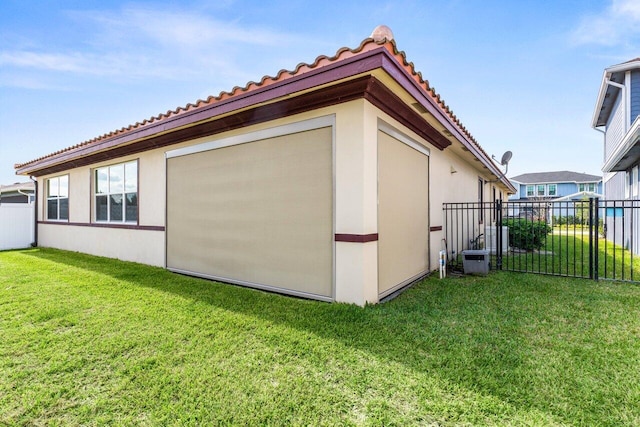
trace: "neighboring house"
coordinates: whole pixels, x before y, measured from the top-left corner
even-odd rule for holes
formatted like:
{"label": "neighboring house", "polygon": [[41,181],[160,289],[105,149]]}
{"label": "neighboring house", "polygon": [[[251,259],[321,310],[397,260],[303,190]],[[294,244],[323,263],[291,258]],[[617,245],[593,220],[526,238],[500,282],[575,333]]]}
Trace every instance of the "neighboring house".
{"label": "neighboring house", "polygon": [[568,171],[557,171],[555,172],[546,172],[530,173],[519,175],[510,179],[517,191],[514,195],[510,196],[508,200],[531,201],[559,201],[582,200],[595,197],[598,198],[602,196],[602,177],[594,175],[587,174]]}
{"label": "neighboring house", "polygon": [[[604,71],[592,120],[592,127],[604,135],[604,160],[602,170],[604,174],[604,194],[606,200],[640,200],[640,73],[640,57],[606,68]],[[636,226],[640,221],[638,210],[631,207],[638,206],[638,202],[622,202],[618,206],[625,206],[629,209],[622,220],[617,213],[619,210],[615,208],[607,208],[605,219],[607,238],[616,242],[622,242],[625,247],[631,247],[635,253],[640,253],[640,228]]]}
{"label": "neighboring house", "polygon": [[[535,217],[543,218],[550,223],[554,223],[562,218],[574,217],[582,211],[582,202],[589,199],[602,197],[602,177],[588,174],[569,171],[553,171],[522,174],[510,179],[517,191],[509,197],[509,201],[518,202],[532,202],[529,204],[515,203],[508,205],[508,216],[516,216],[529,215]],[[574,202],[580,202],[577,207]]]}
{"label": "neighboring house", "polygon": [[640,195],[638,167],[640,163],[640,109],[640,57],[630,61],[607,68],[604,72],[592,121],[592,127],[604,134],[604,160],[602,170],[604,174],[604,195],[607,200],[638,199]]}
{"label": "neighboring house", "polygon": [[437,267],[444,234],[442,202],[464,202],[505,197],[516,190],[431,86],[397,48],[390,31],[382,25],[355,49],[342,48],[333,57],[319,56],[315,62],[225,92],[32,161],[15,165],[18,174],[38,177],[38,244],[166,267],[171,271],[320,300],[363,304],[379,302]]}
{"label": "neighboring house", "polygon": [[22,183],[18,183],[7,185],[0,185],[0,204],[19,203],[25,204],[34,201],[35,186],[34,182],[24,182]]}

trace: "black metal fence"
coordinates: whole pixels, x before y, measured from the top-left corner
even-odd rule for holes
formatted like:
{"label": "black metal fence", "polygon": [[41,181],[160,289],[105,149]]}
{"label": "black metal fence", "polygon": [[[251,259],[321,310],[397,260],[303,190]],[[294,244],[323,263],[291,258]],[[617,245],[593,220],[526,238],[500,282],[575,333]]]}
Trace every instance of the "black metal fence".
{"label": "black metal fence", "polygon": [[585,278],[630,281],[640,281],[640,200],[608,200],[590,199],[578,201],[500,201],[484,203],[447,203],[443,205],[445,239],[442,243],[449,270],[463,272],[464,251],[483,251],[488,258],[491,269]]}

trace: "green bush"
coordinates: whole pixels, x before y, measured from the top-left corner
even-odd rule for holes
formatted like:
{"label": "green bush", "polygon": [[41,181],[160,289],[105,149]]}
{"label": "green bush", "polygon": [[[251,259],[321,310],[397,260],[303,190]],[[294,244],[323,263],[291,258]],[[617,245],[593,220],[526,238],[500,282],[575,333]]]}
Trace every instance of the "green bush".
{"label": "green bush", "polygon": [[525,219],[507,219],[502,223],[509,228],[509,241],[511,246],[529,251],[530,251],[542,248],[545,244],[547,235],[553,230],[546,222],[540,221],[532,221]]}

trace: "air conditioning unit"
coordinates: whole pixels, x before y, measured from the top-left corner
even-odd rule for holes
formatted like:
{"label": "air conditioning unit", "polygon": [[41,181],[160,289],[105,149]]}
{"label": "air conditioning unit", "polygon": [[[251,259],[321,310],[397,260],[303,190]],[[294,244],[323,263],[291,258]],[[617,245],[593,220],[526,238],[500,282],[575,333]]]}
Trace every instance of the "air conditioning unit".
{"label": "air conditioning unit", "polygon": [[466,250],[462,251],[463,263],[463,269],[465,274],[476,274],[487,275],[489,271],[489,251],[485,249],[479,250]]}
{"label": "air conditioning unit", "polygon": [[[490,253],[495,255],[497,253],[498,243],[498,239],[497,228],[499,227],[493,226],[487,226],[485,230],[485,247]],[[502,253],[505,254],[507,253],[509,246],[509,236],[508,227],[504,226],[501,229],[501,241]]]}

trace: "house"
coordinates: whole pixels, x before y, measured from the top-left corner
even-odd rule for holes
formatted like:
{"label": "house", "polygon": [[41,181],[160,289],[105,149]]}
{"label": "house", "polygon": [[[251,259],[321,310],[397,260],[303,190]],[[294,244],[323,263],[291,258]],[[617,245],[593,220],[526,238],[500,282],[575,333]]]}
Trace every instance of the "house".
{"label": "house", "polygon": [[0,185],[0,204],[11,204],[15,203],[26,204],[31,202],[34,200],[35,188],[34,182],[24,182],[20,183],[16,183],[8,185]]}
{"label": "house", "polygon": [[[341,48],[333,57],[321,56],[313,62],[188,105],[43,157],[16,165],[16,173],[38,178],[38,244],[165,267],[171,271],[314,299],[359,304],[376,303],[437,268],[443,237],[442,202],[478,200],[506,196],[516,190],[431,86],[397,48],[390,29],[382,25],[356,48]],[[64,215],[59,206],[69,206]]]}
{"label": "house", "polygon": [[596,130],[603,134],[604,146],[604,156],[602,169],[604,176],[604,193],[607,205],[604,214],[604,227],[607,239],[632,250],[635,254],[640,254],[640,231],[637,226],[640,221],[640,172],[640,57],[629,61],[606,68],[602,77],[591,125]]}
{"label": "house", "polygon": [[516,193],[508,198],[510,200],[531,201],[554,201],[581,200],[594,197],[598,198],[602,196],[602,177],[594,175],[587,174],[568,171],[556,171],[554,172],[544,172],[530,173],[519,175],[510,179],[516,189]]}
{"label": "house", "polygon": [[[602,177],[588,174],[569,171],[553,171],[522,174],[510,179],[517,192],[509,197],[509,201],[516,202],[508,205],[507,215],[512,216],[530,216],[534,218],[543,219],[549,223],[562,223],[568,219],[575,221],[577,216],[583,217],[583,202],[589,199],[602,198]],[[581,217],[580,222],[585,220]]]}
{"label": "house", "polygon": [[638,183],[639,179],[638,168],[640,161],[640,121],[638,117],[640,113],[640,57],[626,62],[606,68],[603,75],[592,121],[592,127],[602,133],[604,138],[604,156],[602,170],[604,174],[604,196],[610,200],[637,199],[640,194]]}

